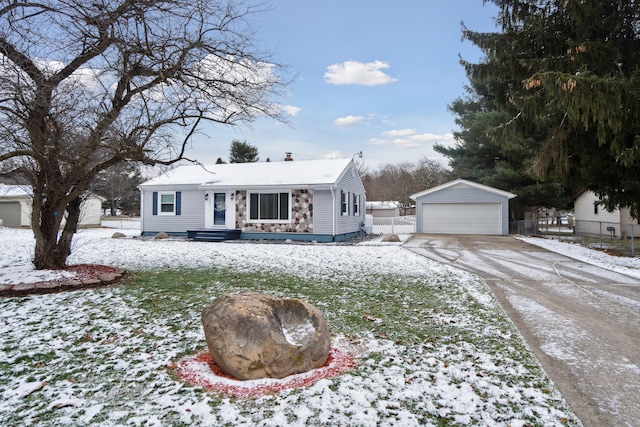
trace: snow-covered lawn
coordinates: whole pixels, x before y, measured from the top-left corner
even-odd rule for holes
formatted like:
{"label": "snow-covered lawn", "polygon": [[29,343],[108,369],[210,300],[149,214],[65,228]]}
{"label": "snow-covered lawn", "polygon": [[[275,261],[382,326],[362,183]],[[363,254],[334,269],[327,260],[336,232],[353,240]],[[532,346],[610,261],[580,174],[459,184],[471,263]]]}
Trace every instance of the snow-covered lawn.
{"label": "snow-covered lawn", "polygon": [[[579,424],[483,281],[474,275],[427,260],[396,245],[373,242],[353,246],[324,244],[198,243],[179,240],[111,239],[112,230],[86,230],[78,234],[69,263],[96,263],[126,268],[137,273],[129,284],[108,288],[0,300],[0,425],[97,425],[101,426],[248,425],[280,426],[287,425],[401,425],[563,426]],[[172,369],[176,362],[206,348],[199,315],[206,304],[223,293],[251,290],[306,299],[324,312],[336,346],[352,354],[356,368],[334,379],[324,379],[307,388],[286,390],[256,398],[232,398],[179,382]],[[34,247],[31,231],[0,228],[3,250],[0,254],[0,283],[42,279],[42,272],[33,272],[29,265]],[[125,230],[130,237],[139,233]]]}

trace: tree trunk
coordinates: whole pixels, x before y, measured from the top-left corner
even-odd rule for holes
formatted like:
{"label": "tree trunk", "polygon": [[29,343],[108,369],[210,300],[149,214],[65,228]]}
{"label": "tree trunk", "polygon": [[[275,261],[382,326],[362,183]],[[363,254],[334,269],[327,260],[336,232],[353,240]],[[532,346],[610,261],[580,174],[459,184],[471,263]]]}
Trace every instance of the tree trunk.
{"label": "tree trunk", "polygon": [[[77,230],[77,225],[80,215],[80,208],[81,200],[78,196],[66,205],[67,218],[63,232],[60,235],[60,225],[66,209],[57,209],[49,202],[50,198],[43,204],[38,200],[34,191],[34,208],[32,221],[32,225],[36,241],[34,257],[34,265],[37,270],[59,270],[65,268],[67,259],[71,252],[71,245],[73,236]],[[35,208],[38,204],[41,204],[40,210]]]}
{"label": "tree trunk", "polygon": [[66,262],[71,252],[71,248],[73,237],[76,233],[80,216],[80,211],[82,200],[80,197],[75,197],[67,206],[67,216],[65,225],[61,236],[57,243],[56,252],[55,250],[56,264],[59,265],[66,266]]}

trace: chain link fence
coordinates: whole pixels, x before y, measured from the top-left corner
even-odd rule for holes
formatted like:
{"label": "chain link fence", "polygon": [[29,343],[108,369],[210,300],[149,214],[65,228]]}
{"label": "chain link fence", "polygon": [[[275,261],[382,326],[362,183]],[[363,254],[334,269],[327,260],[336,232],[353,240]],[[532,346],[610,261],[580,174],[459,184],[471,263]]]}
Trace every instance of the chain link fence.
{"label": "chain link fence", "polygon": [[392,217],[374,217],[367,214],[366,219],[365,228],[368,233],[377,234],[412,234],[416,232],[416,215]]}
{"label": "chain link fence", "polygon": [[575,242],[586,246],[609,251],[620,255],[636,257],[637,252],[637,245],[640,238],[640,224],[624,224],[611,222],[576,220],[572,219],[568,221],[563,221],[559,224],[554,221],[546,220],[527,220],[512,222],[510,233],[516,234],[557,238],[563,240]]}

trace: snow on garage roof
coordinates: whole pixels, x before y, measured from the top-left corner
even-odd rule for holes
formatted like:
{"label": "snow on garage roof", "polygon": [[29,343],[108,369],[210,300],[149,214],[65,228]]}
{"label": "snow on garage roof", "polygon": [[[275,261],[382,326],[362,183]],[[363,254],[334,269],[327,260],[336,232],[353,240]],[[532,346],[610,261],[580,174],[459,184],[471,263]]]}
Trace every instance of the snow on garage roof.
{"label": "snow on garage roof", "polygon": [[333,159],[327,160],[290,161],[250,163],[217,164],[204,166],[196,165],[181,166],[166,173],[141,184],[140,188],[161,186],[163,187],[179,185],[195,185],[205,187],[231,188],[281,186],[310,186],[335,184],[351,162],[351,159]]}
{"label": "snow on garage roof", "polygon": [[410,199],[415,200],[420,197],[450,188],[455,187],[462,187],[473,188],[490,193],[492,193],[510,199],[517,197],[515,194],[492,187],[480,184],[470,181],[462,179],[458,179],[426,190],[421,192],[410,195]]}
{"label": "snow on garage roof", "polygon": [[14,185],[0,184],[0,197],[32,197],[32,190],[31,186],[27,185]]}

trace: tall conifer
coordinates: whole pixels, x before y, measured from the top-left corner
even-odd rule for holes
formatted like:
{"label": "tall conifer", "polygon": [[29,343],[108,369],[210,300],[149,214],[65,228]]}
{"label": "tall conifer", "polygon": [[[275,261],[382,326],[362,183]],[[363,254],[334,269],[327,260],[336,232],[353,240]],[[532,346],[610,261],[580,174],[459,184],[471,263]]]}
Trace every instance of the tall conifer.
{"label": "tall conifer", "polygon": [[531,168],[540,177],[556,176],[565,184],[592,190],[602,197],[607,208],[630,207],[637,215],[640,202],[640,56],[640,0],[491,0],[501,9],[496,19],[501,31],[494,33],[479,33],[463,28],[463,37],[478,46],[486,56],[479,64],[464,63],[470,79],[477,79],[486,83],[486,93],[481,95],[491,100],[495,109],[509,116],[490,133],[502,148],[534,138],[539,146]]}

